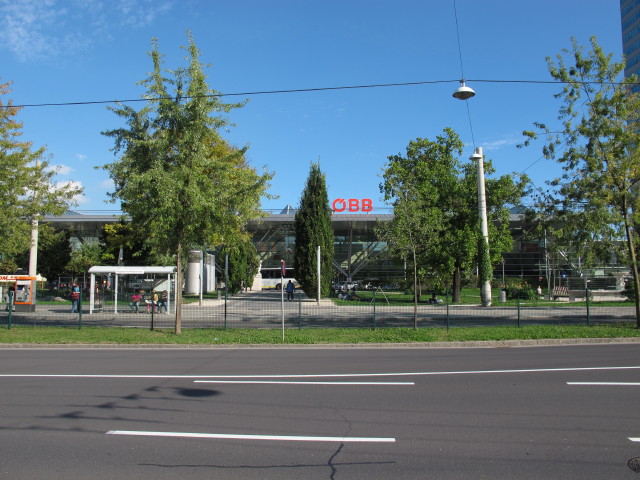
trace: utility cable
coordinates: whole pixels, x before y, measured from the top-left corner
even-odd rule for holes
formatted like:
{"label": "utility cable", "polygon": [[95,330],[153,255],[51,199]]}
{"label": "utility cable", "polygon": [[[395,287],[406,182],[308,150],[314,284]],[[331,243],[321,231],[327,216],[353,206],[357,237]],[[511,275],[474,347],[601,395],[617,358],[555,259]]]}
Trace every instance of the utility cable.
{"label": "utility cable", "polygon": [[[372,88],[396,87],[450,83],[459,83],[459,79],[452,80],[443,80],[378,84],[310,88],[302,89],[289,89],[265,91],[257,91],[226,93],[217,93],[199,96],[185,96],[181,98],[184,100],[195,98],[211,98],[235,96],[249,96],[262,95],[329,91]],[[102,104],[119,104],[165,100],[174,100],[174,97],[152,97],[134,99],[63,102],[52,102],[14,105],[12,104],[0,104],[0,108],[56,107],[65,106],[78,106]],[[559,85],[568,83],[583,84],[632,85],[640,85],[640,82],[605,82],[591,81],[569,82],[561,82],[553,80],[512,80],[480,79],[468,79],[469,82],[478,83],[505,83],[528,84],[557,84]]]}

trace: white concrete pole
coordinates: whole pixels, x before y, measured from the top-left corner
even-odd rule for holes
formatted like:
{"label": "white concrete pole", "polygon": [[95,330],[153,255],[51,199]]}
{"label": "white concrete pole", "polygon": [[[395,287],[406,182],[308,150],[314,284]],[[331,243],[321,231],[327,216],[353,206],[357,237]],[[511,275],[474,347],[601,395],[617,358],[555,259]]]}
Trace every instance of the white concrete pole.
{"label": "white concrete pole", "polygon": [[[488,225],[486,203],[485,183],[484,164],[484,159],[482,147],[477,147],[471,159],[476,161],[477,169],[478,210],[481,227],[481,234],[488,246],[489,244]],[[486,280],[481,286],[481,297],[483,306],[491,306],[491,284],[489,280]]]}
{"label": "white concrete pole", "polygon": [[37,275],[37,259],[38,239],[38,235],[39,223],[37,218],[38,217],[34,215],[31,222],[32,226],[31,232],[30,253],[29,260],[28,275],[34,277]]}
{"label": "white concrete pole", "polygon": [[[28,270],[28,275],[32,277],[37,277],[37,256],[39,228],[39,223],[37,214],[33,215],[31,222],[32,227],[31,231],[30,252]],[[37,184],[33,197],[35,202],[38,192],[39,184]],[[33,293],[33,303],[35,303],[36,299],[35,300],[37,288]],[[36,168],[40,167],[40,160],[36,160]]]}

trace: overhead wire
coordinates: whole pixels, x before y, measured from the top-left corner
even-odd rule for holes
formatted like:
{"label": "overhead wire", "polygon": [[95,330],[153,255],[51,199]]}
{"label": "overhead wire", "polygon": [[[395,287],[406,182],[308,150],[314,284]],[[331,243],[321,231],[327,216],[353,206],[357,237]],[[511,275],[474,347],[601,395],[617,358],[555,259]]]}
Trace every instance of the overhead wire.
{"label": "overhead wire", "polygon": [[[456,0],[453,0],[454,14],[455,19],[457,40],[461,73],[461,82],[464,83],[465,78],[464,73],[462,52],[457,11]],[[475,138],[473,128],[470,111],[469,102],[465,100],[466,107],[469,124],[473,147],[476,148]]]}
{"label": "overhead wire", "polygon": [[[183,96],[182,99],[226,97],[233,96],[247,96],[312,92],[331,91],[354,89],[363,89],[425,85],[434,84],[455,83],[460,82],[459,78],[449,80],[439,80],[359,85],[288,89],[261,91],[255,91],[224,93],[217,93],[199,96]],[[165,100],[174,100],[174,97],[141,97],[143,98],[130,99],[94,100],[84,101],[56,102],[13,104],[0,104],[0,108],[20,108],[77,106],[103,104],[119,104]],[[553,80],[522,80],[478,79],[468,79],[469,82],[480,83],[505,83],[528,84],[565,84],[570,82],[561,82]],[[603,83],[613,85],[640,85],[640,82],[609,82],[582,81],[571,83],[582,84],[588,84]]]}

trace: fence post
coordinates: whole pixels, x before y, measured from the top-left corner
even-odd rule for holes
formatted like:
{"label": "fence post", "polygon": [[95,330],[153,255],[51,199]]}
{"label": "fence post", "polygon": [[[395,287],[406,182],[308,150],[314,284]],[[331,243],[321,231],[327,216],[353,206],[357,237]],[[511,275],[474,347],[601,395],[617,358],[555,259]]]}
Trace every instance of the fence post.
{"label": "fence post", "polygon": [[14,292],[10,290],[8,292],[8,329],[10,330],[12,326],[12,316],[13,308],[14,296]]}
{"label": "fence post", "polygon": [[591,326],[590,313],[590,305],[589,294],[589,290],[587,287],[585,290],[586,307],[587,315],[587,322],[588,326]]}
{"label": "fence post", "polygon": [[301,329],[301,310],[302,296],[301,292],[298,292],[298,327],[300,331]]}
{"label": "fence post", "polygon": [[229,258],[228,254],[225,254],[225,286],[224,309],[224,330],[228,329],[227,328],[227,308],[228,290],[229,278],[228,269],[229,267],[228,262]]}
{"label": "fence post", "polygon": [[449,291],[447,288],[445,292],[446,302],[446,323],[447,331],[449,330],[450,326],[449,306]]}
{"label": "fence post", "polygon": [[521,322],[521,315],[520,296],[518,295],[516,295],[517,299],[517,326],[519,329],[521,325],[520,320]]}
{"label": "fence post", "polygon": [[376,292],[374,289],[372,301],[373,305],[373,330],[377,329],[376,328]]}
{"label": "fence post", "polygon": [[78,303],[78,329],[81,329],[82,327],[82,291],[79,292]]}

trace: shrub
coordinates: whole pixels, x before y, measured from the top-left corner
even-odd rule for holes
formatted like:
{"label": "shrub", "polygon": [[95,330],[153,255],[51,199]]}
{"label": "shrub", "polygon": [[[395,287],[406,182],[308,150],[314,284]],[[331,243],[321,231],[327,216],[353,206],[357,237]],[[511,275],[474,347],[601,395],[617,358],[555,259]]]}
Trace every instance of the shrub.
{"label": "shrub", "polygon": [[507,299],[516,299],[533,300],[538,298],[538,295],[535,289],[530,286],[525,284],[520,286],[508,286],[505,288],[507,295]]}

